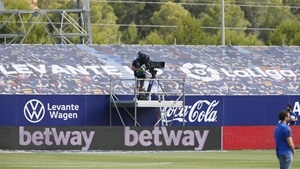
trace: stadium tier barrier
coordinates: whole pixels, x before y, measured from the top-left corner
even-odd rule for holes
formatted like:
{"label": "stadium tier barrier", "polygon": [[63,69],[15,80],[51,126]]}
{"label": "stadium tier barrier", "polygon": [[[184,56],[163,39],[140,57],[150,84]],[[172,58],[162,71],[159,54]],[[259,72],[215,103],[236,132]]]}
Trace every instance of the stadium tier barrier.
{"label": "stadium tier barrier", "polygon": [[[112,78],[133,78],[133,73],[131,69],[132,61],[136,58],[139,51],[149,55],[152,61],[165,61],[165,69],[158,69],[157,77],[161,79],[179,79],[186,78],[186,94],[197,95],[299,95],[300,91],[299,85],[300,67],[300,47],[289,47],[283,46],[271,47],[267,46],[257,47],[223,46],[161,46],[117,45],[0,45],[1,56],[0,59],[0,93],[5,94],[97,94],[102,95],[109,94],[109,80]],[[118,85],[118,94],[123,94],[132,93],[133,82],[125,82]],[[170,88],[176,90],[180,84],[177,82],[171,82],[164,84],[164,88]]]}

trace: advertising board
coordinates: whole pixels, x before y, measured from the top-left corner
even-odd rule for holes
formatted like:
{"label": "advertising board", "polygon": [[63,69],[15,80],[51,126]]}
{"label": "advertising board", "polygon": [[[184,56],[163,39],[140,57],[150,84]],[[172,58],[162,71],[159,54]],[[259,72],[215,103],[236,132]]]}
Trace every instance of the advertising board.
{"label": "advertising board", "polygon": [[128,127],[54,127],[26,127],[22,126],[16,127],[6,127],[0,126],[0,149],[32,150],[80,150],[84,151],[91,150],[193,150],[197,151],[204,150],[221,150],[221,127]]}
{"label": "advertising board", "polygon": [[89,96],[79,95],[1,95],[0,98],[1,101],[0,106],[1,107],[0,114],[0,126],[23,126],[21,125],[30,126],[82,126],[91,125],[108,126],[108,116],[109,108],[107,100],[105,96],[99,96],[93,95]]}
{"label": "advertising board", "polygon": [[[113,107],[110,115],[110,101],[109,96],[105,95],[0,95],[0,126],[109,126],[111,120],[113,126],[122,126],[121,117],[126,126],[134,126],[134,121],[129,115],[133,116],[134,112],[134,108],[120,108],[120,115]],[[287,104],[291,104],[295,113],[300,117],[300,96],[185,96],[185,107],[173,108],[166,108],[166,121],[168,126],[253,126],[261,126],[276,125],[278,121],[278,114],[281,110],[285,109]],[[154,126],[160,118],[160,108],[151,108],[139,107],[137,110],[137,120],[141,126]],[[124,96],[122,99],[132,100],[132,96]]]}
{"label": "advertising board", "polygon": [[[274,132],[275,126],[226,126],[224,127],[223,128],[223,150],[230,150],[251,149],[275,149]],[[292,134],[293,139],[295,147],[299,148],[300,146],[300,126],[291,126]]]}

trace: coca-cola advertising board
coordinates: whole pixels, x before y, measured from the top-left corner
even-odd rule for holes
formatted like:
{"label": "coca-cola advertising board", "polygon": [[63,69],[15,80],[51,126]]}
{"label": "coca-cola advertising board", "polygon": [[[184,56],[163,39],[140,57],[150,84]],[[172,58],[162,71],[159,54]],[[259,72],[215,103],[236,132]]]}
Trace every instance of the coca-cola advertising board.
{"label": "coca-cola advertising board", "polygon": [[187,96],[186,104],[184,110],[180,107],[181,108],[168,108],[166,112],[167,116],[168,122],[173,122],[175,126],[176,125],[182,125],[183,121],[182,119],[185,119],[184,122],[187,126],[222,126],[223,122],[223,111],[224,113],[223,104],[223,97],[217,96],[211,96],[207,97],[199,96],[189,96],[188,98]]}
{"label": "coca-cola advertising board", "polygon": [[[111,121],[111,126],[122,126],[122,119],[126,126],[134,126],[134,108],[119,108],[119,112],[113,107],[110,114],[110,97],[107,95],[0,95],[0,126],[109,126]],[[168,107],[165,111],[166,116],[165,121],[167,126],[259,126],[276,125],[278,121],[278,113],[283,109],[285,109],[287,104],[291,104],[295,113],[300,119],[300,96],[276,96],[185,96],[185,106],[177,108]],[[163,125],[157,122],[161,119],[161,112],[159,108],[138,107],[136,120],[140,126],[146,126]],[[123,96],[122,99],[132,101],[133,96]]]}

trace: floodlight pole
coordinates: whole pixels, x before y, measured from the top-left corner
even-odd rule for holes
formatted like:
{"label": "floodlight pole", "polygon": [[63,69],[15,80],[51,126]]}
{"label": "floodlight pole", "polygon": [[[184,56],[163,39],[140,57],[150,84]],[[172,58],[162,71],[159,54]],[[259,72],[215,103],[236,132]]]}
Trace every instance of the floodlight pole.
{"label": "floodlight pole", "polygon": [[225,8],[224,10],[225,7],[224,0],[222,0],[222,6],[221,4],[222,12],[221,10],[222,16],[222,43],[221,41],[222,46],[225,46]]}
{"label": "floodlight pole", "polygon": [[0,10],[3,10],[4,8],[4,3],[0,0]]}

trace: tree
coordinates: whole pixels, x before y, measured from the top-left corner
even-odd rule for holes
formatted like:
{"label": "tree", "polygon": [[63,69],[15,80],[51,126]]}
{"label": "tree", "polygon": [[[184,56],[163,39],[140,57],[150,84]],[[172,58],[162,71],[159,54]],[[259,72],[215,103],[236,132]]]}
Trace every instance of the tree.
{"label": "tree", "polygon": [[[255,35],[245,35],[247,34],[243,31],[230,30],[226,30],[226,41],[225,43],[229,45],[254,45],[258,46],[260,45],[264,45],[264,43],[258,39]],[[219,30],[218,34],[220,35],[221,33]],[[220,40],[222,39],[218,39],[218,42],[222,41]],[[219,35],[218,37],[220,37]]]}
{"label": "tree", "polygon": [[147,39],[141,40],[138,42],[141,44],[154,44],[161,45],[165,44],[165,42],[161,36],[155,31],[151,32],[146,38]]}
{"label": "tree", "polygon": [[[225,26],[227,27],[240,28],[246,28],[249,24],[248,19],[247,21],[244,17],[244,13],[239,6],[235,6],[227,5],[225,7]],[[204,27],[217,27],[217,28],[221,27],[222,23],[222,19],[221,14],[222,16],[221,9],[221,5],[218,5],[214,6],[210,6],[205,13],[203,13],[200,17],[201,22]],[[208,32],[215,34],[218,30],[219,29],[207,29],[207,33]],[[231,4],[235,3],[235,0],[225,0],[226,4]]]}
{"label": "tree", "polygon": [[[116,23],[117,18],[113,12],[113,8],[106,2],[91,2],[90,7],[91,12],[90,12],[93,43],[100,44],[110,44],[117,43],[118,39],[121,35],[119,31],[118,32],[119,27]],[[78,8],[75,2],[73,1],[53,1],[47,0],[43,4],[43,0],[39,0],[37,4],[40,8],[53,9],[73,9]],[[60,14],[53,14],[51,15],[50,16],[52,21],[53,21],[57,24],[53,24],[58,28],[60,27],[61,18]],[[65,32],[70,32],[70,33],[78,31],[78,30],[70,26],[69,29],[65,30]],[[74,43],[79,43],[79,39],[78,38],[71,41]],[[72,18],[76,18],[77,14],[73,13],[71,14]],[[52,26],[49,27],[50,32],[55,32],[52,28]]]}
{"label": "tree", "polygon": [[[21,28],[22,28],[22,22],[26,22],[26,20],[28,20],[30,16],[28,15],[22,15],[22,18],[16,17],[10,18],[9,20],[9,17],[13,15],[10,14],[8,15],[0,15],[1,24],[3,24],[3,22],[7,20],[8,21],[6,24],[7,26],[1,28],[0,31],[1,34],[19,33],[23,31]],[[5,9],[29,9],[31,8],[29,3],[25,0],[2,0],[2,1],[4,5]]]}
{"label": "tree", "polygon": [[[289,8],[284,7],[281,1],[282,0],[273,0],[255,1],[251,1],[237,0],[237,4],[239,5],[243,5],[242,8],[245,13],[245,17],[249,20],[251,24],[250,27],[255,28],[274,28],[278,25],[284,20],[288,20],[296,17],[291,13]],[[254,33],[259,35],[260,40],[261,39],[266,43],[268,43],[268,39],[269,37],[270,31],[255,31]]]}
{"label": "tree", "polygon": [[[118,18],[117,21],[118,24],[130,24],[134,23],[137,19],[138,17],[138,13],[144,10],[146,5],[144,4],[146,3],[126,3],[110,2],[109,5],[111,5],[115,14],[117,17]],[[124,26],[125,27],[120,27],[120,30],[123,31],[128,28]],[[150,15],[149,19],[151,17]]]}
{"label": "tree", "polygon": [[294,45],[299,46],[300,44],[300,22],[296,20],[287,20],[285,21],[284,21],[277,27],[275,31],[270,34],[270,44],[273,45],[283,45],[284,42],[284,45]]}
{"label": "tree", "polygon": [[[117,18],[117,23],[120,24],[130,24],[133,22],[137,25],[149,25],[151,24],[150,19],[155,11],[158,11],[161,5],[160,3],[157,4],[153,3],[143,3],[146,1],[142,0],[137,0],[138,3],[133,3],[127,2],[129,3],[112,2],[108,3],[113,7],[114,11],[114,12],[118,19]],[[143,39],[151,32],[155,30],[153,27],[145,26],[137,26],[138,34],[139,39]],[[124,33],[126,32],[127,26],[122,26],[121,25],[120,30]],[[151,2],[163,2],[166,0],[153,0]],[[127,41],[127,40],[123,35],[122,41]]]}
{"label": "tree", "polygon": [[[47,24],[46,26],[47,32],[48,30],[50,34],[56,35],[60,34],[60,29],[62,29],[64,33],[77,33],[80,31],[71,25],[73,24],[71,23],[64,18],[61,13],[47,13],[47,17],[43,17],[44,22],[50,22],[47,18],[48,16],[52,23],[53,24]],[[43,9],[76,9],[77,7],[75,2],[73,1],[62,1],[38,0],[37,3],[38,8]],[[80,43],[80,38],[75,36],[76,37],[68,38],[71,42],[75,44]],[[56,42],[53,43],[63,43],[61,38],[54,38],[52,39]],[[67,13],[73,18],[78,18],[78,14],[76,13]],[[63,26],[60,24],[64,22]]]}
{"label": "tree", "polygon": [[50,37],[45,30],[41,24],[36,24],[29,33],[26,38],[24,42],[24,43],[31,44],[51,44],[52,42],[51,38]]}
{"label": "tree", "polygon": [[173,42],[173,38],[172,34],[176,31],[177,24],[180,18],[183,18],[191,14],[181,6],[177,4],[170,2],[167,3],[161,6],[160,10],[155,12],[154,13],[153,17],[151,19],[151,23],[155,25],[166,25],[155,29],[159,36],[164,39],[164,41],[168,44],[172,44]]}
{"label": "tree", "polygon": [[194,45],[206,44],[206,37],[204,33],[201,28],[201,24],[199,20],[194,17],[193,17],[190,15],[188,15],[188,16],[180,18],[178,21],[176,30],[173,34],[174,36],[172,37],[176,38],[176,42],[177,44]]}
{"label": "tree", "polygon": [[199,17],[208,7],[209,6],[205,5],[204,6],[205,2],[203,3],[199,2],[199,0],[173,0],[174,2],[185,3],[182,6],[191,13],[192,16],[196,18],[200,18]]}
{"label": "tree", "polygon": [[299,1],[300,0],[282,0],[283,5],[292,7],[290,9],[292,13],[298,17],[300,17],[300,11],[299,4],[300,6]]}
{"label": "tree", "polygon": [[[113,8],[106,2],[100,2],[102,3],[98,3],[91,5],[91,17],[92,29],[93,43],[100,44],[114,44],[118,42],[118,38],[122,37],[121,36],[121,34],[119,31],[119,26],[116,25],[116,22],[117,18],[113,12]],[[104,25],[98,25],[95,23],[100,23]]]}
{"label": "tree", "polygon": [[[23,30],[23,26],[25,27],[24,28],[28,34],[23,42],[24,43],[49,43],[51,42],[50,38],[44,30],[44,29],[41,24],[35,24],[34,27],[32,22],[37,18],[32,16],[34,15],[30,14],[21,14],[17,17],[11,18],[7,24],[8,27],[2,27],[4,28],[0,30],[1,35],[2,34],[8,33],[6,34],[16,33],[24,33]],[[27,10],[31,10],[32,7],[31,7],[30,3],[26,0],[2,0],[3,4],[4,2],[5,9],[10,9]],[[5,21],[11,15],[4,15],[0,17],[0,20]],[[15,43],[21,42],[22,37],[21,39],[20,37]],[[23,21],[24,25],[21,25]],[[29,27],[33,26],[31,29]],[[30,19],[32,17],[31,21]]]}
{"label": "tree", "polygon": [[41,9],[49,9],[49,6],[51,2],[51,0],[38,0],[37,2],[37,6]]}
{"label": "tree", "polygon": [[134,22],[132,22],[129,27],[125,30],[123,31],[122,36],[122,42],[126,43],[127,44],[137,44],[138,42],[139,37],[138,36],[138,31],[136,26]]}
{"label": "tree", "polygon": [[5,10],[6,9],[28,9],[26,10],[31,9],[30,2],[29,4],[28,0],[0,0],[3,2]]}

